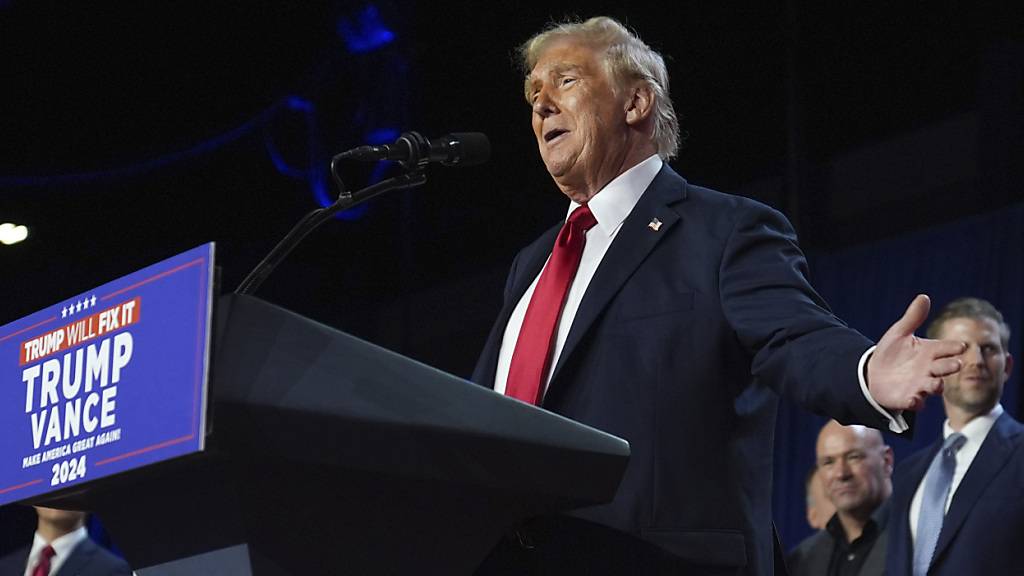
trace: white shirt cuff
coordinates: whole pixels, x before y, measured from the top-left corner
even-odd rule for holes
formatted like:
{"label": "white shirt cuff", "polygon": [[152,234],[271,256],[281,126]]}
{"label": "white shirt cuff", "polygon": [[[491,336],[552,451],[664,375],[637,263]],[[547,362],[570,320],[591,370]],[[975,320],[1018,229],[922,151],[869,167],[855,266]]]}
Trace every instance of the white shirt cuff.
{"label": "white shirt cuff", "polygon": [[909,430],[909,426],[906,422],[901,411],[895,411],[891,413],[878,404],[871,395],[868,388],[866,370],[868,360],[876,348],[876,346],[871,346],[861,357],[857,367],[858,378],[862,393],[870,405],[887,419],[889,423],[889,430],[897,434]]}

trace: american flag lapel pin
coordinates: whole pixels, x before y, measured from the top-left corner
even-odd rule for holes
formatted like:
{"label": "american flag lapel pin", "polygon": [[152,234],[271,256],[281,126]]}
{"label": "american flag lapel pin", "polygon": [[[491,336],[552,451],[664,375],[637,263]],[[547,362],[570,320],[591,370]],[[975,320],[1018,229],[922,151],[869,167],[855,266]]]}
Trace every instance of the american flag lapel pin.
{"label": "american flag lapel pin", "polygon": [[648,225],[651,230],[657,232],[661,228],[662,222],[657,218],[652,218]]}

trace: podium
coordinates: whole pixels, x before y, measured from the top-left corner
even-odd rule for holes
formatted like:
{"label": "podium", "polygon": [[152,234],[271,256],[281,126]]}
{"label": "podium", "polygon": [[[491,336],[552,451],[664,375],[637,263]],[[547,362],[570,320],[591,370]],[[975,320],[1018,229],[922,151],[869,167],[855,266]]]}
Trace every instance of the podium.
{"label": "podium", "polygon": [[61,508],[95,510],[139,576],[169,576],[179,574],[471,574],[504,532],[528,517],[609,501],[616,491],[630,453],[626,441],[488,390],[250,296],[222,296],[215,307],[212,373],[206,449],[200,453],[94,481],[73,492],[37,499],[34,503]]}

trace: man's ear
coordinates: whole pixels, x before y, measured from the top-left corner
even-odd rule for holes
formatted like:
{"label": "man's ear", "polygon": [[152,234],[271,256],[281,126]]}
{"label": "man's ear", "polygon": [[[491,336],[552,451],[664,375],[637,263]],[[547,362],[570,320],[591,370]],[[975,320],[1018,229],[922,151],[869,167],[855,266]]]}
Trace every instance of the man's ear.
{"label": "man's ear", "polygon": [[629,99],[626,103],[626,121],[628,125],[635,126],[644,122],[652,114],[655,97],[653,91],[649,85],[645,83],[637,83],[631,90]]}

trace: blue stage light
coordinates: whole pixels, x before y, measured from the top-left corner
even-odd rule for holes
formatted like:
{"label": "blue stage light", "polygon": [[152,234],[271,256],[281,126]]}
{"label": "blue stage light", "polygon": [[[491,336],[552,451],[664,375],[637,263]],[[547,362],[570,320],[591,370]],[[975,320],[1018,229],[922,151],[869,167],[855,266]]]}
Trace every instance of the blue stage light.
{"label": "blue stage light", "polygon": [[349,53],[366,53],[380,48],[392,42],[395,38],[395,34],[385,26],[381,19],[380,13],[376,6],[369,4],[354,17],[340,17],[337,26],[337,33],[345,43]]}
{"label": "blue stage light", "polygon": [[264,145],[267,153],[276,170],[283,175],[296,179],[307,179],[307,170],[293,167],[286,161],[278,149],[269,135],[264,138]]}
{"label": "blue stage light", "polygon": [[366,134],[365,139],[368,144],[378,145],[381,144],[390,144],[397,140],[400,135],[399,130],[395,128],[379,128],[370,131]]}
{"label": "blue stage light", "polygon": [[293,96],[286,97],[286,104],[290,109],[310,113],[314,111],[314,104],[308,100],[298,96]]}
{"label": "blue stage light", "polygon": [[325,170],[318,170],[319,175],[310,179],[310,183],[315,199],[320,206],[326,207],[331,205],[334,201],[332,197],[330,188],[327,184],[324,174]]}

